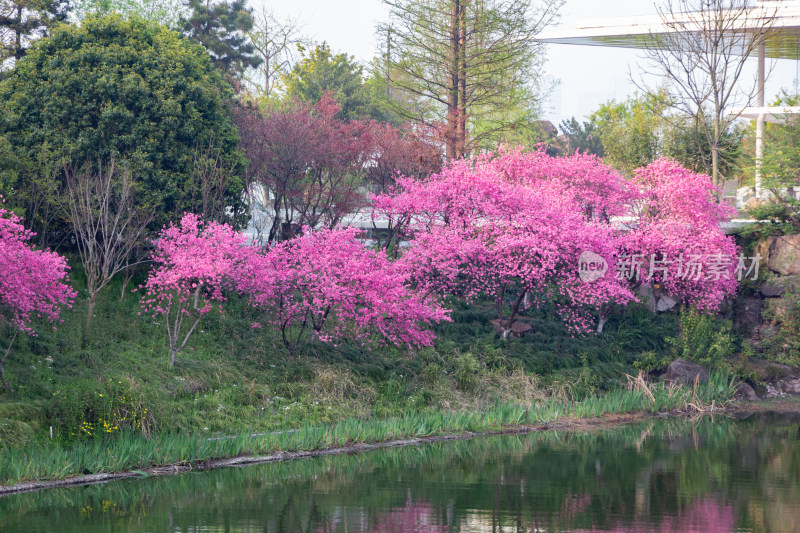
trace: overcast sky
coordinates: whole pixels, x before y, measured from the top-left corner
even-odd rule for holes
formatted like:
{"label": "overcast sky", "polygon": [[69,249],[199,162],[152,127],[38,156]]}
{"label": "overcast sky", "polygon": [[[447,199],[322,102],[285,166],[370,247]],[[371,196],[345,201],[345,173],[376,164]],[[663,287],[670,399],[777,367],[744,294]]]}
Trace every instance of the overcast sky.
{"label": "overcast sky", "polygon": [[[563,119],[573,116],[583,118],[609,99],[623,100],[634,93],[636,89],[629,76],[630,71],[638,78],[639,66],[645,62],[639,51],[601,47],[566,45],[548,45],[546,73],[559,81],[549,100],[543,116],[557,125]],[[292,17],[304,24],[305,32],[315,40],[328,42],[334,51],[344,51],[366,64],[376,53],[375,25],[388,18],[388,11],[380,0],[263,0],[279,14]],[[560,28],[573,28],[576,20],[655,13],[653,2],[646,0],[567,0],[560,13]],[[780,60],[777,64],[767,85],[766,93],[768,102],[781,88],[792,89],[798,66],[796,61]],[[650,83],[657,84],[658,79],[649,79]],[[250,0],[255,6],[261,0]]]}

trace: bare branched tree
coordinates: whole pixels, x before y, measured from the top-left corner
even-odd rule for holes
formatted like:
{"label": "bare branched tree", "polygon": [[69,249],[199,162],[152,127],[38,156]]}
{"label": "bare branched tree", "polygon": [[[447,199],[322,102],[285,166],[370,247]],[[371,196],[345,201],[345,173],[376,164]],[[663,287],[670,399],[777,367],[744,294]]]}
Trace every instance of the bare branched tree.
{"label": "bare branched tree", "polygon": [[310,38],[302,35],[303,27],[296,19],[288,18],[279,18],[272,9],[262,6],[260,10],[253,13],[254,25],[248,36],[249,40],[262,62],[259,66],[254,69],[254,74],[248,77],[248,81],[258,95],[269,97],[273,94],[277,83],[283,74],[289,72],[292,66],[299,56],[299,46],[310,46],[312,42]]}
{"label": "bare branched tree", "polygon": [[88,339],[98,293],[119,273],[132,266],[131,256],[143,235],[146,227],[153,217],[153,212],[138,209],[135,203],[134,183],[130,171],[126,168],[118,168],[112,158],[107,164],[89,162],[81,166],[65,165],[65,205],[73,230],[81,261],[85,271],[89,298],[85,334]]}
{"label": "bare branched tree", "polygon": [[202,215],[204,220],[225,221],[226,214],[226,192],[230,179],[236,173],[235,163],[228,162],[223,158],[219,149],[216,148],[212,140],[205,145],[197,147],[194,152],[191,170],[192,176],[188,192],[190,211],[198,215]]}
{"label": "bare branched tree", "polygon": [[668,100],[683,122],[696,124],[696,130],[708,144],[711,157],[711,172],[715,184],[720,182],[721,143],[739,115],[734,110],[735,106],[751,106],[758,95],[759,79],[747,80],[745,65],[774,29],[774,20],[782,2],[778,1],[756,3],[752,0],[666,0],[657,7],[663,29],[651,34],[645,54],[657,68],[647,73],[660,75],[667,83]]}

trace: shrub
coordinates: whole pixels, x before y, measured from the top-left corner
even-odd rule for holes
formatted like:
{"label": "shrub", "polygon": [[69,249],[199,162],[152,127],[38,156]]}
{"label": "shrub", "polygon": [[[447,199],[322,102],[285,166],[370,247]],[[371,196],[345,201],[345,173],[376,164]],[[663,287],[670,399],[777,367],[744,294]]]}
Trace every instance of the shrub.
{"label": "shrub", "polygon": [[703,313],[693,308],[683,310],[680,317],[680,332],[678,337],[672,340],[673,345],[680,357],[709,367],[716,368],[720,366],[725,358],[733,354],[734,347],[731,320],[721,319],[709,314]]}
{"label": "shrub", "polygon": [[112,434],[127,430],[149,435],[154,421],[152,412],[132,381],[117,379],[110,379],[104,383],[84,379],[74,381],[53,393],[52,402],[47,414],[48,423],[58,430],[58,435],[61,440],[67,442],[108,434]]}

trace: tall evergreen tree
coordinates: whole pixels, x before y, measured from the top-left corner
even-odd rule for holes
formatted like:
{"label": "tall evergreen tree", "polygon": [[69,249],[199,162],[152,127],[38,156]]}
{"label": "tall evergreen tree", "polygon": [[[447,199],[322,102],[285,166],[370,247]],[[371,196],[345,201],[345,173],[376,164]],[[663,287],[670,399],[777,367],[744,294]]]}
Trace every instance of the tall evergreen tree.
{"label": "tall evergreen tree", "polygon": [[59,22],[65,21],[70,7],[70,0],[4,0],[0,6],[0,65],[12,56],[17,61],[23,56],[31,41],[38,37],[47,35],[48,29]]}
{"label": "tall evergreen tree", "polygon": [[209,52],[216,67],[231,77],[240,77],[247,69],[259,66],[262,61],[257,55],[254,48],[247,38],[247,32],[253,29],[254,21],[251,8],[247,7],[246,0],[219,1],[215,3],[210,0],[188,0],[187,5],[191,12],[188,18],[184,20],[183,27],[185,34],[203,45]]}
{"label": "tall evergreen tree", "polygon": [[603,145],[595,123],[590,121],[579,122],[574,116],[571,119],[562,121],[560,125],[561,130],[564,137],[563,142],[563,150],[569,156],[577,151],[582,153],[593,154],[602,157],[604,153]]}
{"label": "tall evergreen tree", "polygon": [[542,61],[541,46],[533,38],[552,19],[563,0],[391,0],[383,0],[390,7],[390,21],[378,28],[386,45],[384,68],[386,77],[392,88],[414,96],[417,101],[409,105],[406,98],[397,99],[399,112],[414,122],[442,127],[448,159],[462,157],[501,132],[515,129],[518,120],[530,120],[531,101],[536,99],[537,70]]}

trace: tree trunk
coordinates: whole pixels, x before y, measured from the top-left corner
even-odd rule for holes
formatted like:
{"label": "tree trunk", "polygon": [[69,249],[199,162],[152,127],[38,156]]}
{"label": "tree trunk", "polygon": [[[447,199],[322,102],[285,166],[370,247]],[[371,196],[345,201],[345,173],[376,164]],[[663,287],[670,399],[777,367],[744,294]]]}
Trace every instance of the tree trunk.
{"label": "tree trunk", "polygon": [[451,9],[449,65],[450,77],[450,85],[448,89],[447,121],[445,139],[447,160],[459,158],[458,147],[459,113],[460,106],[459,99],[460,75],[460,53],[459,49],[460,35],[460,26],[459,21],[461,0],[454,0]]}
{"label": "tree trunk", "polygon": [[15,330],[14,334],[10,340],[6,350],[3,356],[0,360],[0,384],[5,385],[6,381],[4,371],[4,363],[10,353],[12,345],[16,338],[20,330]]}
{"label": "tree trunk", "polygon": [[120,295],[120,302],[122,302],[126,293],[126,289],[134,274],[133,269],[129,267],[129,273],[127,273],[123,281],[122,287]]}
{"label": "tree trunk", "polygon": [[90,299],[89,299],[87,316],[85,326],[84,345],[89,337],[91,329],[93,314],[95,307],[97,292],[90,293]]}
{"label": "tree trunk", "polygon": [[456,157],[459,158],[466,156],[466,139],[467,135],[466,130],[466,100],[466,74],[467,70],[466,49],[466,4],[459,5],[458,21],[458,32],[459,36],[458,51],[459,60],[458,63],[458,109],[456,139]]}
{"label": "tree trunk", "polygon": [[714,139],[712,145],[712,181],[715,186],[719,186],[719,148],[720,128],[719,119],[716,119],[714,126]]}
{"label": "tree trunk", "polygon": [[23,20],[23,13],[22,15],[23,8],[21,3],[17,8],[17,13],[15,35],[15,45],[14,56],[16,61],[19,61],[22,57],[22,41],[21,43],[22,30],[21,28]]}
{"label": "tree trunk", "polygon": [[598,334],[602,333],[605,324],[608,320],[614,308],[614,304],[612,303],[607,305],[601,305],[598,316],[598,321],[597,332]]}
{"label": "tree trunk", "polygon": [[597,332],[598,334],[602,333],[604,325],[607,321],[609,317],[606,317],[601,314],[598,321]]}
{"label": "tree trunk", "polygon": [[174,367],[176,361],[177,351],[178,351],[175,347],[171,347],[170,370]]}

